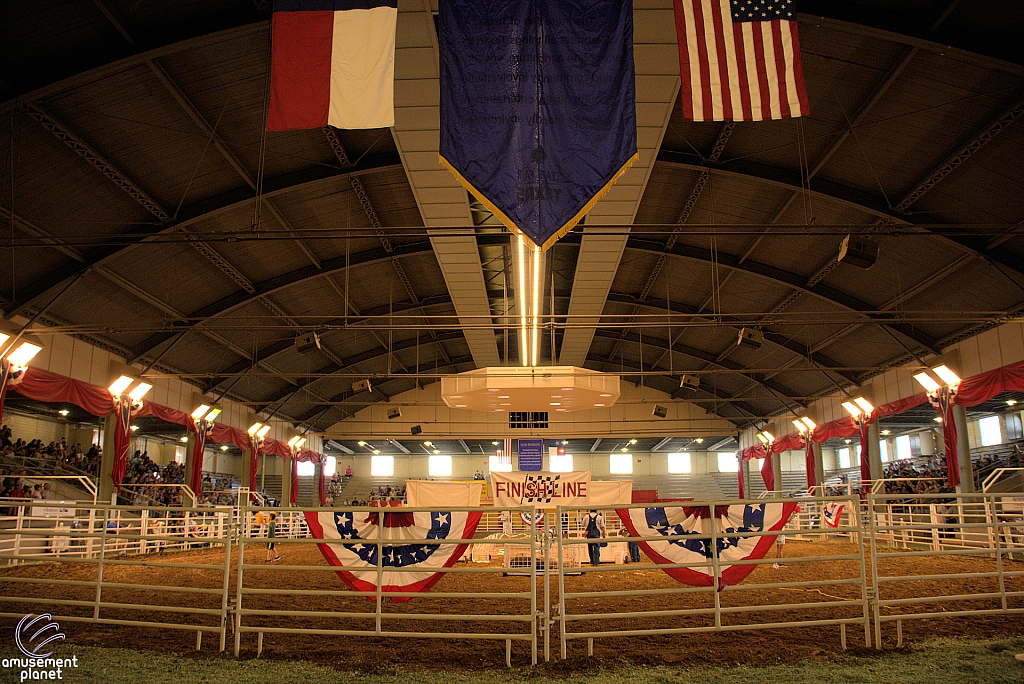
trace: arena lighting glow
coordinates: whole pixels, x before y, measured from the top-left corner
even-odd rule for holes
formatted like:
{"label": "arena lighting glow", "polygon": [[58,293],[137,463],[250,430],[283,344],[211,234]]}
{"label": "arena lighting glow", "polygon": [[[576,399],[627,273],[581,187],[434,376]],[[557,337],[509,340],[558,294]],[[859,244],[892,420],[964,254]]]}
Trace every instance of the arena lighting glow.
{"label": "arena lighting glow", "polygon": [[115,396],[120,396],[129,385],[133,382],[133,378],[125,375],[122,375],[109,386],[108,391]]}
{"label": "arena lighting glow", "polygon": [[943,422],[943,418],[941,416],[937,416],[933,418],[934,421],[938,423],[942,423]]}
{"label": "arena lighting glow", "polygon": [[186,436],[182,436],[184,437],[179,438],[179,442],[180,441],[184,443],[187,443],[188,439],[188,437]]}
{"label": "arena lighting glow", "polygon": [[27,366],[28,362],[37,355],[42,348],[41,346],[25,341],[24,341],[16,348],[6,355],[7,360],[13,365],[22,367]]}
{"label": "arena lighting glow", "polygon": [[913,375],[913,378],[928,392],[933,392],[939,389],[940,385],[926,372],[923,371]]}
{"label": "arena lighting glow", "polygon": [[256,422],[247,429],[247,433],[252,436],[258,432],[263,426],[263,424],[259,422]]}
{"label": "arena lighting glow", "polygon": [[140,402],[145,395],[152,389],[152,384],[141,382],[129,393],[129,397],[136,402]]}
{"label": "arena lighting glow", "polygon": [[854,399],[854,403],[866,414],[869,414],[874,411],[874,406],[867,400],[863,397],[858,397]]}
{"label": "arena lighting glow", "polygon": [[798,419],[795,419],[791,421],[797,429],[800,434],[802,434],[806,432],[808,428]]}
{"label": "arena lighting glow", "polygon": [[888,429],[884,429],[879,432],[883,436],[888,436],[890,435],[892,431]]}
{"label": "arena lighting glow", "polygon": [[961,382],[961,378],[944,364],[932,368],[932,370],[941,378],[946,385],[955,385]]}
{"label": "arena lighting glow", "polygon": [[842,403],[843,408],[854,418],[858,418],[862,412],[860,408],[852,402],[848,401]]}
{"label": "arena lighting glow", "polygon": [[366,442],[361,440],[357,442],[357,445],[361,447],[362,447],[366,446]]}
{"label": "arena lighting glow", "polygon": [[539,332],[538,328],[539,310],[540,302],[539,298],[540,268],[540,256],[541,252],[539,247],[535,245],[533,257],[533,288],[532,311],[532,344],[531,365],[536,366],[538,365]]}
{"label": "arena lighting glow", "polygon": [[767,444],[768,442],[767,437],[766,439],[762,433],[757,433],[756,436],[759,441],[763,444]]}
{"label": "arena lighting glow", "polygon": [[1009,399],[1004,403],[1009,406],[1014,406],[1018,403],[1017,400],[1013,399]]}
{"label": "arena lighting glow", "polygon": [[65,409],[63,409],[57,412],[61,415],[65,417],[69,415],[69,410]]}
{"label": "arena lighting glow", "polygon": [[296,435],[289,439],[287,443],[289,448],[293,449],[297,449],[301,447],[305,443],[306,439],[300,435]]}
{"label": "arena lighting glow", "polygon": [[633,438],[628,442],[632,445],[638,444],[637,443],[637,439]]}
{"label": "arena lighting glow", "polygon": [[210,407],[206,404],[202,404],[196,409],[191,413],[191,417],[195,420],[201,419],[209,411]]}
{"label": "arena lighting glow", "polygon": [[267,424],[261,427],[256,433],[256,437],[262,440],[267,434],[272,427]]}
{"label": "arena lighting glow", "polygon": [[217,418],[222,413],[222,409],[218,408],[213,408],[207,413],[205,417],[205,421],[210,423],[214,422]]}
{"label": "arena lighting glow", "polygon": [[223,445],[220,447],[221,451],[225,452],[230,448],[226,445]]}
{"label": "arena lighting glow", "polygon": [[695,439],[694,438],[694,442],[700,444],[702,444],[704,440],[703,438],[699,437]]}
{"label": "arena lighting glow", "polygon": [[133,432],[138,430],[139,428],[139,426],[135,425],[131,425],[129,429]]}
{"label": "arena lighting glow", "polygon": [[800,419],[803,424],[810,430],[814,430],[817,426],[815,422],[810,418],[805,416]]}
{"label": "arena lighting glow", "polygon": [[769,431],[765,430],[756,434],[757,438],[764,444],[767,445],[773,442],[776,438]]}
{"label": "arena lighting glow", "polygon": [[517,303],[520,311],[520,335],[522,366],[528,366],[527,332],[526,291],[525,245],[523,237],[521,233],[518,237],[519,277],[516,292]]}

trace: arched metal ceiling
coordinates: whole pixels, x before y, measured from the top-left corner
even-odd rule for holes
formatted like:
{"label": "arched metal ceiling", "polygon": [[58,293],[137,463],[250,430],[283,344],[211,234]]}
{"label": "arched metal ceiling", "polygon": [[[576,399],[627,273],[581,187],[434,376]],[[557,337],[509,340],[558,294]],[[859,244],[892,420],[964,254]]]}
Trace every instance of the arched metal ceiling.
{"label": "arched metal ceiling", "polygon": [[[201,388],[322,430],[367,401],[378,401],[437,375],[473,368],[473,343],[467,338],[391,132],[318,130],[265,134],[262,129],[269,51],[269,3],[257,1],[46,0],[8,5],[0,19],[0,186],[0,217],[10,246],[0,254],[0,304],[6,317],[33,316],[162,372],[178,373]],[[585,360],[588,367],[616,371],[742,424],[854,386],[880,368],[922,357],[1017,314],[1024,308],[1024,179],[1019,162],[1024,150],[1024,61],[1018,48],[1024,8],[991,0],[927,0],[907,6],[876,0],[839,3],[805,0],[798,7],[811,115],[800,121],[685,125],[675,105]],[[520,350],[504,316],[511,293],[509,237],[474,204],[476,240],[497,348],[514,363]],[[550,250],[555,350],[546,334],[540,358],[557,358],[565,332],[581,241],[578,230]],[[882,248],[878,263],[866,271],[835,262],[839,241],[849,231],[874,233]],[[735,347],[738,328],[759,327],[767,340],[759,351]],[[323,349],[300,356],[293,338],[311,329],[323,332]],[[362,374],[379,378],[372,396],[352,395],[351,379]],[[700,390],[680,390],[682,372],[702,374]]]}

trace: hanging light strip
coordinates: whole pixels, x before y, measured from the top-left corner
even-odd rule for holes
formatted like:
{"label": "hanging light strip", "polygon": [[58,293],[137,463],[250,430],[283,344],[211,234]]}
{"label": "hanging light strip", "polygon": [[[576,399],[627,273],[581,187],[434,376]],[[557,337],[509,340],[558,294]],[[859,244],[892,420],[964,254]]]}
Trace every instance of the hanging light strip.
{"label": "hanging light strip", "polygon": [[523,237],[520,233],[518,237],[518,249],[519,273],[518,286],[516,289],[516,298],[520,316],[520,353],[523,367],[528,365],[527,328],[527,313],[526,308],[527,300],[525,287],[526,286],[525,246]]}
{"label": "hanging light strip", "polygon": [[538,365],[539,350],[539,334],[538,325],[540,301],[540,257],[541,251],[539,247],[535,245],[533,257],[533,288],[532,311],[532,366]]}

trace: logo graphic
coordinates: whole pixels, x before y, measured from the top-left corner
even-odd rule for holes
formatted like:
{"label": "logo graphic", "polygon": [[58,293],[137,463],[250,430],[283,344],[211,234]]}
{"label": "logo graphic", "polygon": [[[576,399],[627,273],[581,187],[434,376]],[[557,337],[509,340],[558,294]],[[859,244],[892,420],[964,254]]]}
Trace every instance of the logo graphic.
{"label": "logo graphic", "polygon": [[59,624],[52,620],[51,614],[42,614],[38,616],[29,613],[19,621],[15,633],[15,642],[20,651],[29,658],[46,658],[52,654],[53,650],[43,653],[39,652],[53,642],[65,640],[65,634],[61,632]]}

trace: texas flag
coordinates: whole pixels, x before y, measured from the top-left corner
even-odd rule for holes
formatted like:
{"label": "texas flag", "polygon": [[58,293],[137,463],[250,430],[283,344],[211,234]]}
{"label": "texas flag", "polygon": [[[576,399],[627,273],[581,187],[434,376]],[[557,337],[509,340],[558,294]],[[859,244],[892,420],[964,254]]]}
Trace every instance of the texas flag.
{"label": "texas flag", "polygon": [[394,71],[397,0],[275,0],[272,22],[272,57],[270,102],[266,130],[292,130],[331,126],[348,129],[359,129],[388,127],[394,125]]}

